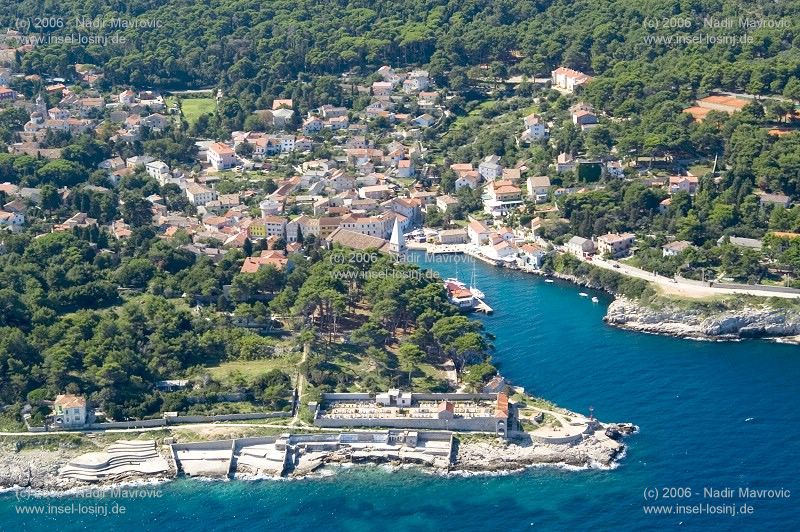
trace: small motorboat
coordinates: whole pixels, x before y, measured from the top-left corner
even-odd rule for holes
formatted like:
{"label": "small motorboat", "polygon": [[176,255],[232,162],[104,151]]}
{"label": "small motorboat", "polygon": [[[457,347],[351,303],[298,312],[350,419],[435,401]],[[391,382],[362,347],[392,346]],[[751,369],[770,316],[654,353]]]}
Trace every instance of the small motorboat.
{"label": "small motorboat", "polygon": [[581,297],[588,297],[588,294],[584,292],[580,292],[579,295]]}
{"label": "small motorboat", "polygon": [[551,279],[545,279],[545,282],[548,283],[552,283],[555,282]]}
{"label": "small motorboat", "polygon": [[594,303],[598,303],[599,301],[599,299],[595,296],[596,297],[592,297],[591,300]]}

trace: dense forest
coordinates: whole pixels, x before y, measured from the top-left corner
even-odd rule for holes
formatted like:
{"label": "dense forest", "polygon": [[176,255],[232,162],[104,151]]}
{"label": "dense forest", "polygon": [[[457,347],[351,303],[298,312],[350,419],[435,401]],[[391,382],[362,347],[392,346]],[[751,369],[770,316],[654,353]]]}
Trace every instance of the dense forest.
{"label": "dense forest", "polygon": [[[489,346],[479,323],[459,315],[446,299],[442,285],[433,278],[420,275],[416,266],[372,253],[373,260],[355,265],[329,258],[332,252],[315,248],[312,237],[306,242],[311,256],[292,255],[285,271],[267,267],[254,274],[239,273],[244,253],[232,249],[216,264],[181,247],[180,238],[168,242],[156,237],[149,227],[141,227],[123,244],[112,239],[100,248],[87,231],[52,233],[34,239],[24,234],[5,237],[6,252],[0,259],[0,403],[19,404],[27,400],[35,405],[65,390],[85,394],[111,418],[146,417],[167,410],[187,411],[197,401],[214,403],[218,394],[237,394],[261,408],[278,409],[289,406],[291,380],[296,370],[303,371],[316,391],[359,388],[374,391],[410,381],[421,363],[440,363],[450,358],[474,377],[466,381],[478,383],[495,371],[486,359]],[[228,361],[267,361],[299,349],[293,342],[319,342],[305,366],[263,372],[254,378],[222,383],[211,378],[206,367]],[[336,370],[325,350],[355,349],[376,370],[368,375],[348,375]],[[282,341],[242,325],[270,326],[272,315],[282,315],[289,325]],[[186,393],[161,393],[155,385],[159,379],[190,378],[192,385]],[[448,386],[430,379],[421,381],[429,390]]]}
{"label": "dense forest", "polygon": [[[508,74],[545,75],[560,63],[599,76],[593,90],[606,94],[603,108],[629,112],[647,107],[647,97],[661,93],[681,102],[712,88],[777,93],[800,91],[798,15],[800,4],[796,0],[757,5],[735,0],[638,1],[628,0],[531,1],[493,0],[431,0],[399,3],[386,0],[355,1],[213,0],[198,3],[187,0],[112,2],[1,0],[0,23],[12,28],[33,17],[63,17],[65,26],[53,32],[119,32],[127,38],[124,44],[56,45],[40,46],[22,58],[22,68],[27,72],[72,77],[75,63],[102,65],[107,85],[169,88],[224,87],[239,98],[242,107],[252,106],[261,94],[287,93],[301,101],[310,75],[334,75],[351,70],[364,74],[381,65],[426,65],[438,83],[460,90],[468,68],[498,61],[508,67]],[[702,25],[704,17],[722,18],[731,16],[782,22],[761,28],[729,28],[721,33],[736,36],[747,34],[752,38],[743,44],[695,44],[679,47],[648,42],[649,36],[715,33]],[[76,27],[76,19],[137,19],[150,22],[154,27],[96,30]],[[667,23],[652,29],[652,20],[688,20],[671,29]]]}

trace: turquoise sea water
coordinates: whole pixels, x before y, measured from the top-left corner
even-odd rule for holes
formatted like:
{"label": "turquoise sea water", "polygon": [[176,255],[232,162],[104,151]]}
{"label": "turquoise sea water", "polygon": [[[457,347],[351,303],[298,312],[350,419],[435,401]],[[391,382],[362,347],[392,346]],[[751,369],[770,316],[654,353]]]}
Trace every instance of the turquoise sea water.
{"label": "turquoise sea water", "polygon": [[[0,530],[206,530],[511,530],[642,530],[670,528],[729,530],[800,530],[798,466],[800,347],[757,341],[726,343],[689,341],[622,331],[601,323],[608,297],[585,289],[600,298],[599,305],[577,295],[582,289],[563,282],[545,283],[542,278],[477,264],[478,283],[496,314],[483,318],[487,330],[496,336],[494,360],[514,383],[570,409],[587,413],[591,404],[602,421],[629,421],[638,424],[641,432],[627,439],[629,450],[617,469],[609,471],[570,471],[546,468],[506,476],[443,478],[413,471],[390,472],[380,468],[352,468],[322,479],[291,481],[211,482],[183,480],[159,486],[163,496],[154,499],[93,501],[110,509],[114,503],[125,507],[125,515],[20,515],[19,506],[93,504],[68,497],[18,501],[13,494],[0,495]],[[691,488],[692,498],[660,501],[656,504],[718,505],[750,503],[752,515],[647,515],[643,510],[647,488]],[[789,499],[703,499],[703,487],[790,489]],[[429,264],[445,277],[456,274],[455,264]],[[466,281],[472,268],[460,263],[459,274]]]}

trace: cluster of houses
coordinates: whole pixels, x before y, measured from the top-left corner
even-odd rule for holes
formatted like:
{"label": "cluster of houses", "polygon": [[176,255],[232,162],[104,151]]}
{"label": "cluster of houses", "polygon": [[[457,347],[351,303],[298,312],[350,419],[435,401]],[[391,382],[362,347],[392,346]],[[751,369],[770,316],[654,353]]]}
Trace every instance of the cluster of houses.
{"label": "cluster of houses", "polygon": [[[266,265],[285,267],[289,253],[299,249],[302,236],[311,236],[331,244],[337,242],[376,248],[402,247],[402,232],[421,222],[423,212],[432,198],[418,186],[409,195],[400,179],[413,179],[423,168],[420,144],[400,142],[414,137],[412,117],[377,115],[370,111],[377,106],[391,110],[399,99],[416,98],[418,106],[439,115],[438,93],[430,91],[430,79],[425,71],[400,73],[384,66],[378,73],[393,87],[388,92],[377,87],[372,104],[351,124],[354,114],[346,108],[325,105],[311,111],[299,128],[310,136],[299,136],[288,132],[294,122],[293,101],[278,98],[264,115],[278,132],[234,131],[230,141],[200,143],[203,169],[199,172],[176,168],[149,155],[107,158],[98,165],[113,187],[129,174],[144,171],[162,186],[176,185],[197,213],[171,212],[165,199],[157,194],[149,196],[153,223],[163,238],[171,238],[180,233],[190,236],[189,250],[219,260],[227,247],[244,247],[245,241],[264,242],[260,256],[250,257],[242,267],[242,272],[253,272]],[[79,120],[82,128],[94,129],[103,118],[120,125],[112,138],[117,141],[131,141],[141,138],[143,128],[162,131],[170,122],[163,97],[154,91],[123,90],[108,101],[90,90],[77,98],[63,85],[55,89],[63,96],[59,106],[48,109],[41,95],[31,106],[31,120],[22,133],[25,147],[40,156],[43,149],[37,145],[45,131]],[[277,182],[277,190],[265,196],[256,188],[225,194],[217,191],[218,171],[238,167],[245,158],[265,161],[289,152],[309,152],[314,146],[313,136],[326,128],[336,131],[333,148],[341,155],[299,163],[295,175]],[[25,208],[40,201],[39,191],[7,183],[0,185],[7,199],[0,214],[0,227],[18,231],[25,223]],[[400,135],[379,146],[367,134],[370,120],[383,116],[396,124],[392,132]],[[98,221],[79,211],[52,227],[53,232],[96,227]],[[130,237],[131,229],[120,219],[107,228],[116,238]],[[15,94],[7,96],[17,105],[20,101]],[[59,157],[58,149],[50,156]],[[249,149],[239,149],[245,143]]]}
{"label": "cluster of houses", "polygon": [[[76,93],[60,83],[46,87],[44,91],[49,97],[39,94],[34,101],[27,101],[8,87],[0,87],[0,104],[13,105],[26,109],[29,113],[29,119],[19,133],[19,141],[8,147],[11,153],[32,155],[55,159],[60,157],[61,149],[45,147],[45,140],[50,135],[58,133],[76,135],[94,131],[106,120],[118,128],[111,137],[112,141],[131,143],[142,138],[144,129],[155,132],[163,131],[171,122],[170,118],[160,112],[165,110],[164,101],[160,94],[150,91],[135,92],[126,89],[109,101],[98,91],[91,89]],[[52,95],[60,99],[56,105],[48,106],[48,100],[52,102]]]}
{"label": "cluster of houses", "polygon": [[[254,272],[267,265],[284,268],[292,251],[297,251],[303,238],[311,236],[330,245],[337,243],[359,248],[397,249],[403,245],[401,236],[422,222],[423,214],[433,209],[452,214],[460,201],[435,187],[423,188],[420,177],[436,179],[426,161],[420,130],[434,126],[445,110],[426,70],[400,71],[385,65],[375,73],[379,79],[368,86],[354,86],[359,93],[370,95],[370,102],[360,111],[329,104],[308,111],[303,117],[291,99],[274,99],[270,109],[255,111],[270,131],[233,131],[229,140],[198,141],[200,172],[174,167],[149,155],[110,158],[99,164],[113,187],[124,177],[142,169],[162,186],[176,185],[197,213],[170,212],[165,199],[156,194],[147,198],[151,205],[153,223],[165,239],[188,234],[191,251],[218,260],[226,248],[244,247],[246,242],[263,242],[261,255],[248,258],[241,271]],[[548,250],[543,241],[536,243],[504,226],[506,217],[528,203],[543,204],[558,197],[592,188],[554,188],[548,175],[525,175],[528,169],[522,164],[505,164],[498,155],[489,155],[475,164],[466,161],[450,164],[456,192],[464,188],[480,190],[485,221],[471,219],[467,228],[441,230],[437,237],[440,244],[472,243],[487,260],[528,269],[539,269]],[[129,143],[141,138],[144,130],[163,131],[171,121],[163,96],[154,91],[125,90],[107,99],[92,89],[75,94],[62,84],[47,86],[46,93],[60,95],[60,104],[49,109],[41,95],[30,106],[30,118],[13,150],[43,155],[37,145],[48,130],[84,131],[94,129],[104,119],[119,126],[112,139]],[[277,181],[277,189],[268,194],[256,187],[221,194],[216,186],[228,170],[271,170],[281,165],[291,169],[290,176]],[[586,258],[596,253],[618,257],[629,253],[635,239],[632,234],[605,234],[592,240],[575,237],[565,246],[568,251]],[[0,226],[16,231],[25,224],[25,206],[31,202],[31,191],[3,183],[8,199],[0,212]],[[561,152],[553,163],[555,174],[574,172],[584,165],[596,166],[598,174],[623,179],[626,170],[619,161],[585,159]],[[563,92],[574,92],[593,79],[582,72],[562,67],[551,72],[551,86]],[[534,142],[549,140],[552,125],[536,112],[524,117],[521,141]],[[664,187],[671,195],[678,192],[695,193],[699,183],[695,175],[675,175],[652,184]],[[598,115],[590,104],[578,102],[569,109],[573,125],[586,130],[598,125]],[[98,223],[84,213],[77,213],[52,227],[54,231],[91,227]],[[702,108],[734,112],[740,103],[706,97]],[[790,198],[781,194],[763,193],[758,198],[763,205],[790,205]],[[116,238],[127,238],[132,230],[119,219],[108,228]],[[0,89],[0,100],[20,104],[18,94]],[[312,150],[324,143],[328,156],[312,160]],[[410,106],[424,112],[414,116],[397,111]],[[659,208],[668,209],[672,199],[666,198]],[[664,251],[666,257],[677,249],[677,243]],[[303,157],[284,159],[287,154],[299,154]],[[58,149],[45,155],[58,157]],[[374,120],[385,120],[377,129]]]}

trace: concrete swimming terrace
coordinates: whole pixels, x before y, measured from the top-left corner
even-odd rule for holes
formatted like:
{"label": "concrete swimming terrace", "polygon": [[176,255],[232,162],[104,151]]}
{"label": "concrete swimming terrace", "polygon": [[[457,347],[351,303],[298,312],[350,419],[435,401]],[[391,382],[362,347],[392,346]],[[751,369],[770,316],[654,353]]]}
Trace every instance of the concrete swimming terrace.
{"label": "concrete swimming terrace", "polygon": [[326,464],[347,463],[412,463],[446,468],[451,463],[453,447],[453,436],[451,432],[436,431],[387,430],[383,431],[306,434],[255,437],[221,441],[171,444],[171,449],[179,471],[188,476],[215,477],[233,477],[239,475],[284,476],[303,476]]}

